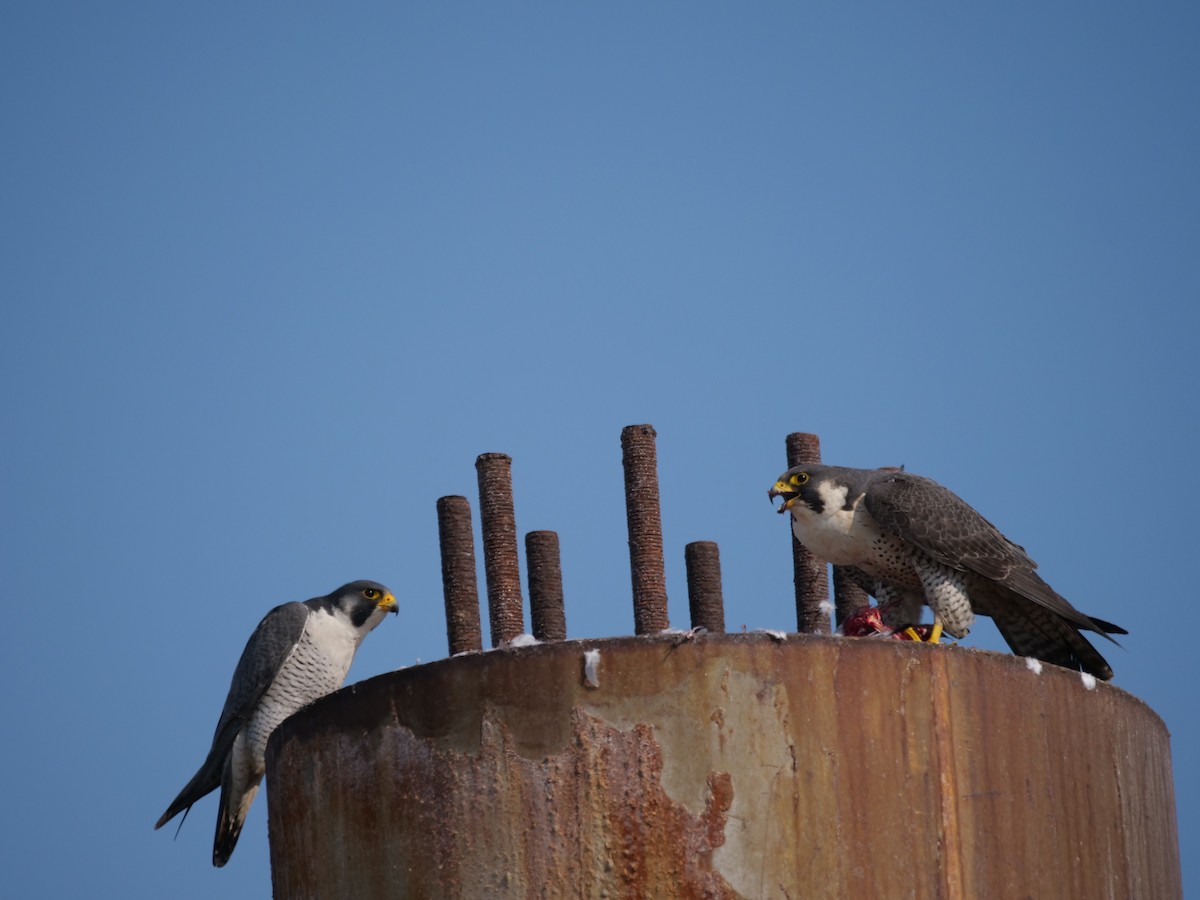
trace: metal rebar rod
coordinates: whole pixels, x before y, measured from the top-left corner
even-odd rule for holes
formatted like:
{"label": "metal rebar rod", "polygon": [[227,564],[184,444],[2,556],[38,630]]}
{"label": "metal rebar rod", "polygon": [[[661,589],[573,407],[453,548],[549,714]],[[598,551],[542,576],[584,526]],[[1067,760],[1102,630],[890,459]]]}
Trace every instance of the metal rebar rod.
{"label": "metal rebar rod", "polygon": [[502,453],[484,453],[477,458],[476,465],[478,478],[485,572],[492,646],[497,647],[524,632],[523,611],[511,475],[511,457]]}
{"label": "metal rebar rod", "polygon": [[710,541],[697,541],[685,545],[685,555],[691,624],[693,628],[702,628],[711,633],[720,634],[725,632],[719,549],[717,543]]}
{"label": "metal rebar rod", "polygon": [[551,531],[533,531],[526,534],[525,541],[531,613],[531,624],[533,636],[541,642],[566,640],[566,626],[558,533]]}
{"label": "metal rebar rod", "polygon": [[470,505],[466,497],[453,495],[439,498],[436,503],[438,517],[440,549],[449,651],[450,655],[482,649],[480,613]]}
{"label": "metal rebar rod", "polygon": [[621,434],[634,611],[635,633],[641,635],[656,633],[669,627],[655,441],[656,432],[650,424],[625,426]]}
{"label": "metal rebar rod", "polygon": [[[793,536],[792,544],[798,629],[801,633],[821,633],[830,631],[829,606],[829,574],[826,562],[817,558]],[[801,465],[819,464],[821,459],[819,437],[814,434],[798,432],[788,434],[786,440],[787,464],[789,468]]]}

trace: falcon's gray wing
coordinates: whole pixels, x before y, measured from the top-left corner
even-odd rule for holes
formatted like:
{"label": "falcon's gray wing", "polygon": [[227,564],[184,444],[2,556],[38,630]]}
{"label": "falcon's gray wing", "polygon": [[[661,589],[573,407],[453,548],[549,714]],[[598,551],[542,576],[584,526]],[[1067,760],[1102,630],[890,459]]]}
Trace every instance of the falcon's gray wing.
{"label": "falcon's gray wing", "polygon": [[1036,564],[1021,547],[1008,539],[989,521],[954,493],[931,479],[906,473],[887,473],[871,480],[864,497],[864,506],[881,528],[920,548],[942,564],[961,570],[972,571],[1086,629],[1108,636],[1105,629],[1075,608],[1036,573]]}
{"label": "falcon's gray wing", "polygon": [[994,580],[1003,580],[1014,567],[1037,568],[1021,546],[1010,541],[989,521],[950,490],[930,479],[906,473],[889,473],[871,480],[864,498],[864,506],[881,528],[920,548],[943,564],[962,570],[969,569]]}
{"label": "falcon's gray wing", "polygon": [[311,610],[305,603],[294,602],[275,607],[261,621],[249,639],[236,667],[209,753],[197,773],[182,790],[156,824],[157,829],[219,786],[225,761],[240,729],[250,717],[300,639]]}

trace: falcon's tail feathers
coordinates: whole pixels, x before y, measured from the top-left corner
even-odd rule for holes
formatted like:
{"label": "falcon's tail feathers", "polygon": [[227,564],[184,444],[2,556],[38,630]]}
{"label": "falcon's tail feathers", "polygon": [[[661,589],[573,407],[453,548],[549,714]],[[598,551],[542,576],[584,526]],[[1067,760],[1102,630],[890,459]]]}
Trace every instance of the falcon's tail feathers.
{"label": "falcon's tail feathers", "polygon": [[1022,656],[1033,657],[1071,670],[1081,670],[1101,680],[1109,681],[1114,675],[1109,664],[1072,623],[1039,606],[1030,604],[1021,609],[1009,608],[1003,616],[993,616],[996,625],[1014,653]]}

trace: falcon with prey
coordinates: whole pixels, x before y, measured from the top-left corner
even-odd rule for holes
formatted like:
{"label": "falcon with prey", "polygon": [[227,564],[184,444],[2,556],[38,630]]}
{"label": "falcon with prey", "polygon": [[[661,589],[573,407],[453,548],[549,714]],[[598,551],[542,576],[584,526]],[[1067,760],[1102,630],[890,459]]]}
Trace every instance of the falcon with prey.
{"label": "falcon with prey", "polygon": [[1037,575],[1034,560],[966,502],[935,481],[895,469],[862,469],[804,464],[782,474],[769,492],[769,498],[783,497],[779,512],[791,512],[794,537],[817,557],[846,568],[849,575],[877,600],[884,624],[897,631],[918,621],[923,604],[934,611],[933,641],[943,631],[959,639],[967,634],[977,614],[990,616],[1014,653],[1086,672],[1105,681],[1112,678],[1111,667],[1080,632],[1089,630],[1110,640],[1113,633],[1124,634],[1125,629],[1081,613]]}
{"label": "falcon with prey", "polygon": [[217,788],[221,789],[213,851],[213,865],[220,867],[228,861],[264,774],[266,744],[272,732],[288,715],[341,687],[362,639],[390,612],[397,613],[396,599],[384,585],[363,579],[344,585],[327,596],[281,605],[270,611],[252,634],[238,662],[206,760],[154,826],[159,829],[182,810],[185,818],[192,805]]}

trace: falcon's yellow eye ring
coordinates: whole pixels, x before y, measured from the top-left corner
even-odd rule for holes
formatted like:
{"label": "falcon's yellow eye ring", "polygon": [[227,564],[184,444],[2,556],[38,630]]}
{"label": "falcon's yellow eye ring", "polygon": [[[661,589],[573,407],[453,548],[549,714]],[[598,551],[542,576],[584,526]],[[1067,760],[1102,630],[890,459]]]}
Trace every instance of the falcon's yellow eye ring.
{"label": "falcon's yellow eye ring", "polygon": [[809,474],[802,472],[792,476],[790,480],[793,485],[799,486],[804,484],[809,480]]}
{"label": "falcon's yellow eye ring", "polygon": [[379,591],[372,589],[364,589],[362,592],[364,597],[369,600],[376,600],[380,595]]}

